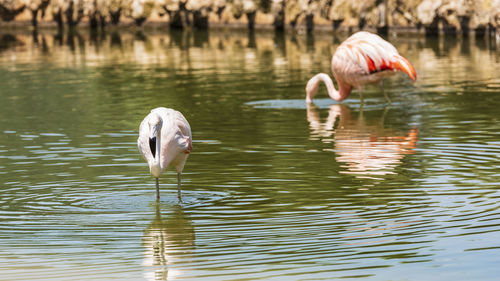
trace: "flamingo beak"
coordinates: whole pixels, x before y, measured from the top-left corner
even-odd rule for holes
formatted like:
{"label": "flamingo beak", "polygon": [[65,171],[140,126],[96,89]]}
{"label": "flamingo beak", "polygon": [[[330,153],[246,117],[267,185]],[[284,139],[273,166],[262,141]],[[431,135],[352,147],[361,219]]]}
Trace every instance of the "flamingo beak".
{"label": "flamingo beak", "polygon": [[150,135],[151,137],[149,138],[155,138],[157,136],[158,132],[158,127],[156,126],[151,126],[150,131]]}
{"label": "flamingo beak", "polygon": [[153,156],[154,158],[156,155],[156,146],[158,131],[158,126],[151,126],[150,130],[150,134],[149,143],[150,149]]}
{"label": "flamingo beak", "polygon": [[156,154],[156,137],[152,137],[154,138],[149,138],[149,145],[151,152],[154,158]]}

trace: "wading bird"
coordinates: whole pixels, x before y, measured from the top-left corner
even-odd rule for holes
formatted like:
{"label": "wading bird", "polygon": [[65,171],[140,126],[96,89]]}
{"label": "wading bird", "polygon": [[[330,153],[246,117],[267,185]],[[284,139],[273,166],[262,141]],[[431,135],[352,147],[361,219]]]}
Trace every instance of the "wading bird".
{"label": "wading bird", "polygon": [[[320,73],[311,78],[306,85],[306,102],[310,104],[318,89],[319,84],[322,80],[325,83],[329,96],[336,101],[342,101],[348,97],[353,88],[360,90],[366,84],[380,82],[384,77],[392,75],[398,70],[406,73],[414,82],[417,76],[416,71],[408,60],[400,55],[394,46],[377,35],[365,31],[361,31],[354,34],[344,41],[336,50],[332,58],[331,64],[331,68],[333,75],[336,79],[339,90],[336,90],[331,78],[326,73]],[[390,101],[384,91],[385,98]],[[361,101],[362,103],[362,97],[360,92]]]}
{"label": "wading bird", "polygon": [[181,174],[188,156],[192,149],[192,139],[190,126],[188,122],[182,114],[175,110],[163,107],[159,107],[152,110],[144,119],[141,123],[139,129],[138,146],[139,150],[148,164],[150,169],[150,173],[156,178],[156,197],[158,201],[160,197],[159,190],[159,178],[164,171],[168,168],[174,168],[177,172],[178,181],[177,185],[178,191],[178,197],[181,201]]}

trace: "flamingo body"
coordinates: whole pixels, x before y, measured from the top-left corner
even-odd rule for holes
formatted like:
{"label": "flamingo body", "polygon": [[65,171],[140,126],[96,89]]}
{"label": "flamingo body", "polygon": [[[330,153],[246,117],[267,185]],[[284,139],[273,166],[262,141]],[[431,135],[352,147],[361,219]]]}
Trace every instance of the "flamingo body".
{"label": "flamingo body", "polygon": [[163,107],[159,107],[152,110],[144,119],[141,123],[139,128],[138,147],[143,157],[148,164],[150,169],[150,173],[156,178],[157,190],[157,199],[159,199],[159,192],[158,179],[167,168],[171,168],[175,169],[178,175],[178,196],[180,200],[180,178],[189,153],[192,151],[192,138],[190,126],[185,117],[178,111]]}
{"label": "flamingo body", "polygon": [[331,79],[327,74],[321,73],[316,75],[309,80],[306,87],[306,101],[310,103],[317,91],[320,82],[322,81],[326,84],[328,92],[331,98],[337,101],[341,101],[348,97],[353,88],[361,89],[366,84],[377,83],[385,77],[393,75],[397,71],[401,71],[405,73],[415,82],[417,75],[415,70],[411,64],[407,59],[400,55],[394,46],[377,35],[365,31],[361,31],[354,34],[344,41],[337,49],[332,57],[331,65],[331,69],[339,87],[338,92],[335,88]]}

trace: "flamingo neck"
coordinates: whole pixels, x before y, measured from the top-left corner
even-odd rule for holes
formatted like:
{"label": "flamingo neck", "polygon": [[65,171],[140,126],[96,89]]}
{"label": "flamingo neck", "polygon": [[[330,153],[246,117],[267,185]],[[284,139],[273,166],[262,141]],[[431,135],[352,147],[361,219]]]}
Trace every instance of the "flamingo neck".
{"label": "flamingo neck", "polygon": [[156,137],[156,151],[155,156],[153,160],[153,162],[150,168],[151,173],[154,177],[159,178],[161,174],[162,167],[161,166],[161,130],[158,130]]}
{"label": "flamingo neck", "polygon": [[340,92],[336,89],[331,78],[327,74],[323,73],[319,73],[311,78],[308,82],[306,88],[306,102],[311,103],[313,98],[316,94],[318,90],[320,82],[324,83],[327,89],[329,96],[336,101],[341,101],[345,99],[349,94],[351,90],[351,86],[344,86],[339,84]]}

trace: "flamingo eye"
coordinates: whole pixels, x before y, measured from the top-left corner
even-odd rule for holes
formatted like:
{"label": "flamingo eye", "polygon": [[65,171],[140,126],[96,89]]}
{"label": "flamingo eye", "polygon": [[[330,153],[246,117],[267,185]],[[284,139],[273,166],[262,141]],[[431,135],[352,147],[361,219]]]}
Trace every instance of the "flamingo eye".
{"label": "flamingo eye", "polygon": [[154,157],[155,157],[156,151],[156,137],[152,137],[154,138],[149,138],[149,144],[151,152],[153,156]]}

